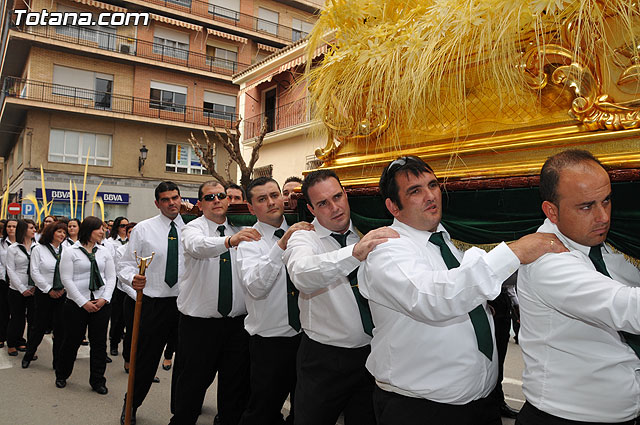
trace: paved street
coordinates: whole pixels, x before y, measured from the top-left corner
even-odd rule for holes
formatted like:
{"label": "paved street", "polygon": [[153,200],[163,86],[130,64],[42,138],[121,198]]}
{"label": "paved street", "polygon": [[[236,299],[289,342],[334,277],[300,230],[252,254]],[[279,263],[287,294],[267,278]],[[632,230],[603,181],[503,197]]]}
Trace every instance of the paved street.
{"label": "paved street", "polygon": [[[6,348],[0,350],[0,401],[1,399],[0,423],[27,425],[60,424],[68,425],[107,424],[112,425],[118,423],[128,376],[122,368],[122,357],[115,358],[113,363],[107,365],[107,386],[110,392],[105,396],[101,396],[91,391],[88,381],[89,358],[89,347],[81,347],[73,374],[70,378],[65,389],[57,389],[54,384],[54,374],[51,368],[51,338],[47,334],[38,351],[39,360],[32,362],[30,367],[24,371],[20,366],[22,353],[17,357],[8,357]],[[170,419],[169,406],[169,396],[171,371],[165,371],[160,368],[157,375],[162,382],[153,385],[150,393],[138,412],[138,425],[166,425]],[[505,367],[504,389],[508,402],[511,406],[519,408],[523,403],[524,398],[520,387],[522,359],[519,347],[511,342]],[[198,424],[211,425],[216,412],[215,395],[215,386],[208,392]],[[503,425],[512,425],[515,421],[503,419]]]}

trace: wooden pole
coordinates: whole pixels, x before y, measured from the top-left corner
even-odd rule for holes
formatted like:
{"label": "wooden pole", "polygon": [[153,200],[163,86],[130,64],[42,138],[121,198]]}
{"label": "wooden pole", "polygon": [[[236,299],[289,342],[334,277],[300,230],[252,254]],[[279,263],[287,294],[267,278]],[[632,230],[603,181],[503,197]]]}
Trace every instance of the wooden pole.
{"label": "wooden pole", "polygon": [[[125,407],[125,425],[131,425],[132,408],[134,389],[136,365],[136,358],[139,329],[143,295],[143,291],[141,289],[136,291],[136,299],[132,329],[130,357],[128,385]],[[151,263],[154,253],[149,257],[144,258],[138,257],[136,251],[133,252],[139,267],[139,274],[144,276],[145,274],[146,267]]]}

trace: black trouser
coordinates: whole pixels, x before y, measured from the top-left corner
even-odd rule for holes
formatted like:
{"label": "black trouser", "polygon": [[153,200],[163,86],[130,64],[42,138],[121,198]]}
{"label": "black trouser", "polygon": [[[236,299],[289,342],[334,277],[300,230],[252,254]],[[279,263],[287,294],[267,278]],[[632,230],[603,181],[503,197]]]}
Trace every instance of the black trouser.
{"label": "black trouser", "polygon": [[511,302],[507,292],[504,288],[495,300],[489,301],[489,304],[494,310],[493,318],[495,331],[495,337],[498,356],[498,376],[496,386],[490,397],[494,399],[499,407],[505,402],[502,384],[504,369],[504,365],[510,336],[511,320]]}
{"label": "black trouser", "polygon": [[55,299],[37,289],[35,296],[35,324],[32,336],[28,338],[27,349],[24,359],[29,361],[33,359],[38,347],[41,343],[46,330],[52,325],[53,335],[53,343],[52,352],[54,369],[58,359],[62,342],[64,338],[64,324],[63,320],[64,314],[64,307],[66,299],[66,293],[59,298]]}
{"label": "black trouser", "polygon": [[135,300],[131,299],[129,296],[125,296],[123,302],[123,314],[125,325],[125,333],[123,338],[123,342],[122,355],[125,362],[130,363],[131,338],[132,328],[135,309]]}
{"label": "black trouser", "polygon": [[521,409],[516,421],[516,425],[635,425],[640,424],[640,418],[624,422],[616,423],[586,422],[569,420],[551,415],[540,410],[535,407],[527,401]]}
{"label": "black trouser", "polygon": [[178,346],[172,381],[172,394],[174,398],[174,415],[169,424],[180,425],[195,424],[200,413],[206,392],[218,372],[218,385],[217,400],[218,414],[222,425],[237,425],[247,404],[249,388],[249,336],[244,327],[244,316],[232,318],[199,318],[180,314]]}
{"label": "black trouser", "polygon": [[68,379],[72,373],[78,350],[88,327],[88,336],[90,347],[90,376],[89,381],[92,388],[107,384],[104,375],[106,368],[106,345],[108,324],[111,312],[111,304],[105,304],[98,312],[90,313],[78,306],[68,298],[64,307],[64,323],[65,333],[56,368],[56,379]]}
{"label": "black trouser", "polygon": [[169,334],[167,339],[167,343],[164,352],[164,359],[171,360],[173,357],[177,347],[178,333],[178,329],[177,325],[169,331]]}
{"label": "black trouser", "polygon": [[25,317],[28,325],[27,330],[27,340],[32,337],[35,321],[35,309],[34,296],[25,297],[19,292],[10,288],[8,293],[10,316],[7,333],[7,346],[11,348],[15,348],[25,343],[23,337],[25,325]]}
{"label": "black trouser", "polygon": [[358,348],[343,348],[322,344],[312,340],[306,334],[302,337],[297,358],[297,383],[295,391],[295,425],[334,425],[343,411],[346,425],[362,425],[375,424],[372,400],[374,380],[364,366],[370,351],[370,345]]}
{"label": "black trouser", "polygon": [[138,408],[144,400],[151,386],[157,371],[158,365],[172,328],[178,328],[178,312],[176,304],[177,297],[157,298],[143,296],[136,357],[136,371],[133,401],[133,409]]}
{"label": "black trouser", "polygon": [[125,323],[123,312],[123,304],[125,293],[116,287],[114,290],[111,300],[112,309],[111,313],[109,333],[110,347],[117,349],[118,345],[123,337],[124,333]]}
{"label": "black trouser", "polygon": [[0,280],[0,342],[3,342],[7,340],[7,331],[9,320],[10,314],[8,297],[9,285],[5,280]]}
{"label": "black trouser", "polygon": [[[295,399],[294,393],[296,384],[296,357],[302,334],[291,337],[263,337],[256,335],[250,337],[250,397],[249,402],[240,422],[241,425],[280,425],[282,421],[281,409],[287,397],[291,394],[290,401],[293,408]],[[294,410],[292,407],[287,423],[293,423]]]}
{"label": "black trouser", "polygon": [[378,425],[502,425],[501,418],[499,412],[495,407],[495,402],[491,396],[460,405],[444,404],[425,399],[405,396],[391,392],[385,391],[376,386],[373,397],[375,413]]}

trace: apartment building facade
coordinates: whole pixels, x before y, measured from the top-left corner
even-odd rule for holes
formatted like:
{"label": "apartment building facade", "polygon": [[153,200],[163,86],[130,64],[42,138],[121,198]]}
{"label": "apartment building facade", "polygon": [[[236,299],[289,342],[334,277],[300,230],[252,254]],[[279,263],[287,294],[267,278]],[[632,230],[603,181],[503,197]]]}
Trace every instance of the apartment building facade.
{"label": "apartment building facade", "polygon": [[[265,120],[267,130],[254,173],[273,176],[277,181],[282,182],[289,176],[302,176],[302,172],[320,167],[321,163],[315,155],[316,149],[326,146],[327,135],[323,125],[319,122],[311,119],[311,111],[314,106],[309,104],[309,95],[303,75],[306,67],[307,55],[307,41],[303,39],[291,45],[283,48],[261,61],[234,75],[233,82],[239,85],[239,109],[246,118],[241,124],[243,152],[248,158]],[[313,52],[313,61],[319,61],[327,51],[327,45]]]}
{"label": "apartment building facade", "polygon": [[[131,220],[139,220],[155,214],[153,190],[159,181],[172,180],[181,185],[183,196],[195,201],[198,185],[210,178],[187,140],[191,134],[203,141],[202,132],[216,129],[221,132],[236,125],[239,115],[244,116],[238,103],[239,86],[231,77],[283,48],[294,44],[308,33],[320,6],[310,1],[234,0],[133,0],[101,2],[94,0],[32,0],[25,2],[6,2],[3,10],[0,130],[0,150],[3,191],[8,182],[12,201],[23,202],[23,216],[33,216],[34,208],[23,198],[30,194],[42,198],[40,166],[44,172],[47,200],[53,200],[52,214],[70,216],[69,187],[76,185],[81,199],[84,168],[88,153],[85,211],[92,211],[91,201],[96,190],[104,202],[106,220],[123,214]],[[101,25],[83,26],[70,22],[59,26],[27,25],[16,20],[16,10],[89,13],[96,18],[102,13],[123,14],[134,12],[148,13],[148,22],[118,26]],[[228,160],[227,151],[216,145],[216,171],[226,171]],[[229,171],[233,178],[235,170],[231,167]]]}

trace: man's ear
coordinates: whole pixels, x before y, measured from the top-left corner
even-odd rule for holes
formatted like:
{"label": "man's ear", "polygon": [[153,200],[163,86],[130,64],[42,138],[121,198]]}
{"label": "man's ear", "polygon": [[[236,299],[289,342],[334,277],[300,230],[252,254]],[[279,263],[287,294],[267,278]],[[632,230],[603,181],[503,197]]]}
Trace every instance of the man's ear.
{"label": "man's ear", "polygon": [[541,207],[545,215],[552,223],[557,224],[558,220],[559,213],[558,208],[555,204],[549,201],[543,201],[542,205]]}
{"label": "man's ear", "polygon": [[397,217],[400,210],[396,204],[389,198],[385,198],[385,205],[389,212],[395,217]]}
{"label": "man's ear", "polygon": [[313,207],[312,208],[311,204],[307,203],[307,207],[308,209],[315,218],[315,213]]}

